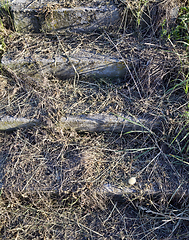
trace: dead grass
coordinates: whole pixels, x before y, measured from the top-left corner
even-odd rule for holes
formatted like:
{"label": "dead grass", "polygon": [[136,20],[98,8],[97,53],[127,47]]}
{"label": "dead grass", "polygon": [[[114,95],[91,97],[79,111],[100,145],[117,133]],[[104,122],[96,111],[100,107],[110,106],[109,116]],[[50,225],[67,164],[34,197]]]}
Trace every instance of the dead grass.
{"label": "dead grass", "polygon": [[[182,126],[179,115],[182,111],[182,106],[184,99],[175,101],[171,96],[167,97],[166,92],[162,95],[152,94],[147,98],[138,99],[132,95],[130,99],[127,93],[131,91],[123,85],[115,86],[105,81],[100,82],[88,79],[82,80],[74,87],[72,79],[62,83],[56,79],[45,79],[46,85],[43,81],[36,86],[30,85],[30,78],[24,79],[19,77],[16,81],[7,79],[6,91],[1,99],[1,113],[21,117],[33,117],[43,119],[43,126],[17,131],[10,134],[2,133],[0,138],[3,185],[1,197],[1,236],[6,238],[29,239],[83,239],[87,238],[92,239],[165,239],[173,236],[177,239],[187,239],[188,207],[188,196],[187,189],[188,169],[187,165],[175,165],[175,160],[170,154],[179,154],[179,148],[175,141],[174,146],[170,146],[170,142]],[[56,126],[61,116],[67,113],[72,114],[95,112],[121,112],[131,110],[136,116],[149,113],[159,116],[163,110],[168,126],[154,136],[144,132],[123,134],[107,133],[96,134],[69,132],[63,132]],[[99,190],[107,183],[122,188],[128,185],[127,181],[130,176],[137,176],[137,183],[135,187],[136,194],[113,198],[102,194]],[[146,191],[153,189],[156,194],[149,196]],[[174,117],[170,123],[170,115]],[[129,109],[127,103],[131,101]]]}
{"label": "dead grass", "polygon": [[[90,35],[92,49],[93,41],[98,42],[99,51],[107,53],[109,49],[125,59],[134,59],[130,73],[123,79],[117,80],[89,78],[85,77],[78,79],[75,85],[74,79],[60,80],[51,75],[41,77],[37,82],[32,77],[5,69],[1,69],[1,78],[7,80],[1,82],[2,87],[0,93],[0,115],[41,119],[42,125],[27,129],[20,129],[9,134],[0,132],[0,186],[3,184],[0,194],[0,238],[5,239],[132,239],[189,239],[188,227],[189,219],[188,197],[188,150],[184,147],[187,143],[188,137],[184,138],[187,132],[187,120],[184,116],[188,104],[188,100],[183,87],[174,88],[184,77],[187,70],[187,53],[180,49],[175,53],[173,46],[169,43],[162,43],[159,39],[145,38],[140,42],[133,37],[120,35],[106,34]],[[73,131],[63,131],[59,128],[58,123],[61,117],[67,114],[73,115],[104,112],[132,114],[137,117],[142,116],[152,116],[164,118],[161,129],[154,133],[148,131],[121,133],[108,132],[104,133],[80,133]],[[35,37],[14,34],[6,39],[7,48],[22,47],[34,52],[36,47],[43,47],[40,34]],[[102,190],[106,183],[121,189],[128,187],[128,179],[133,176],[137,176],[137,183],[132,188],[134,193],[119,195],[106,194]],[[85,47],[87,42],[87,35],[83,35],[82,41],[72,35],[73,42],[68,38],[61,39],[67,48]],[[47,51],[53,51],[50,45],[52,36],[47,36],[50,44],[45,46]],[[55,49],[58,39],[54,38]]]}

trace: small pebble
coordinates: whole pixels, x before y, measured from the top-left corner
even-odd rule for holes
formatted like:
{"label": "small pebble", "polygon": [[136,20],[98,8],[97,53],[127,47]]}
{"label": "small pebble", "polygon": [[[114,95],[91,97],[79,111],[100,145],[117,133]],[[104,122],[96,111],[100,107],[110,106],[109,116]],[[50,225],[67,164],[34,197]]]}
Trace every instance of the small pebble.
{"label": "small pebble", "polygon": [[128,181],[128,182],[130,185],[134,185],[136,182],[136,178],[135,177],[131,177]]}

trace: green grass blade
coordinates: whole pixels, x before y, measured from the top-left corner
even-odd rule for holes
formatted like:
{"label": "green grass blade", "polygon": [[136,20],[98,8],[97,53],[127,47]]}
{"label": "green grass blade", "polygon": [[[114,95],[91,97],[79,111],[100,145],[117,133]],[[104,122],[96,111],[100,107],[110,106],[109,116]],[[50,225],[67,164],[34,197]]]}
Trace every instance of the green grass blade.
{"label": "green grass blade", "polygon": [[[129,119],[121,116],[117,114],[111,113],[114,115],[123,119],[124,119],[129,122],[133,124],[134,125],[140,126],[141,127],[147,130],[147,132],[151,133],[151,134],[155,135],[155,133],[154,133],[147,127],[141,123],[136,122]],[[132,114],[131,116],[133,117]],[[143,132],[145,131],[140,131]]]}

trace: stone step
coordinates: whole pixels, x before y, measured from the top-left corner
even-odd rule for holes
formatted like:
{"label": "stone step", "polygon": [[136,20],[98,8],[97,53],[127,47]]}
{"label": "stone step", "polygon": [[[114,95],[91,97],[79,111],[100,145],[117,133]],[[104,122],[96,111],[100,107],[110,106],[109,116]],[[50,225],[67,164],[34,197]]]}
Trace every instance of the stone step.
{"label": "stone step", "polygon": [[136,186],[127,185],[125,186],[114,185],[109,183],[107,183],[100,187],[94,190],[94,193],[100,195],[104,197],[110,197],[117,201],[122,201],[127,198],[127,197],[136,199],[136,195],[137,197],[141,196],[141,200],[142,198],[145,200],[151,198],[149,199],[154,199],[159,200],[163,197],[167,198],[170,202],[173,199],[179,201],[184,202],[184,200],[188,199],[189,195],[189,190],[188,186],[187,181],[183,181],[182,187],[181,185],[180,187],[178,183],[173,186],[173,185],[169,186],[163,185],[157,187],[155,184],[148,184],[143,188],[138,187],[139,183],[137,181]]}
{"label": "stone step", "polygon": [[[120,55],[111,49],[113,48],[107,47],[106,53],[98,44],[94,43],[92,44],[91,48],[89,48],[91,44],[86,45],[81,48],[76,46],[76,48],[67,49],[62,46],[66,39],[65,37],[58,37],[58,40],[39,36],[35,37],[27,36],[25,34],[25,40],[27,41],[27,44],[24,43],[23,39],[15,41],[15,42],[3,56],[1,61],[3,67],[16,71],[17,74],[23,74],[28,75],[34,79],[40,79],[45,75],[52,74],[56,77],[62,79],[66,79],[72,77],[76,75],[82,75],[100,77],[119,78],[123,78],[128,72],[125,63],[122,58],[118,57]],[[127,62],[130,67],[135,60],[133,59],[128,59]],[[88,39],[90,44],[91,39]],[[30,40],[26,40],[28,37]]]}
{"label": "stone step", "polygon": [[65,1],[61,1],[54,0],[49,2],[48,0],[37,0],[33,1],[23,0],[9,0],[12,11],[13,18],[16,31],[28,33],[29,32],[37,33],[40,32],[53,32],[57,33],[74,32],[88,32],[111,27],[120,24],[121,20],[120,14],[118,9],[113,1],[98,0],[85,2],[80,1],[76,1],[75,4],[71,3],[65,4]]}
{"label": "stone step", "polygon": [[138,131],[151,131],[151,129],[155,130],[156,129],[160,130],[161,126],[161,121],[159,118],[158,120],[154,118],[136,118],[128,116],[122,116],[122,114],[113,115],[103,114],[96,114],[94,115],[90,115],[70,116],[62,117],[60,121],[60,126],[63,130],[68,129],[73,129],[77,131],[90,132],[99,132],[108,131],[117,132]]}
{"label": "stone step", "polygon": [[129,2],[122,0],[112,1],[100,0],[76,1],[54,0],[49,1],[47,0],[37,0],[33,1],[23,0],[9,0],[10,5],[16,31],[26,33],[52,32],[62,34],[66,32],[88,32],[106,29],[112,29],[116,31],[120,28],[124,28],[130,25],[134,29],[139,28],[145,31],[153,30],[153,32],[160,28],[160,25],[166,21],[166,26],[163,27],[170,30],[178,16],[179,8],[181,5],[180,1],[167,2],[156,0],[143,3],[139,3],[139,1]]}
{"label": "stone step", "polygon": [[[94,115],[71,116],[63,117],[57,125],[54,125],[54,128],[59,128],[63,130],[67,130],[71,129],[76,131],[85,132],[101,132],[105,131],[110,132],[119,132],[134,131],[138,130],[145,131],[145,130],[149,132],[155,127],[159,129],[160,121],[150,120],[140,118],[140,119],[128,116],[123,118],[124,117],[119,116],[104,114],[98,114]],[[30,128],[35,126],[44,124],[42,121],[35,119],[17,118],[15,117],[5,116],[0,118],[0,132],[12,133],[11,132],[21,128]],[[107,186],[104,186],[101,190],[97,189],[97,193],[108,195],[110,194],[117,195],[123,195],[123,192],[120,192],[114,188],[115,192],[111,192]],[[3,186],[3,178],[4,176],[3,172],[3,168],[4,160],[0,164],[0,190]],[[152,129],[147,129],[150,127]],[[124,192],[125,194],[125,189]]]}
{"label": "stone step", "polygon": [[18,118],[7,116],[5,116],[0,118],[0,132],[10,132],[15,130],[19,128],[26,128],[35,126],[39,124],[40,122],[37,120],[28,119],[24,118]]}
{"label": "stone step", "polygon": [[[58,126],[63,130],[67,130],[72,129],[81,132],[105,132],[109,131],[114,132],[139,131],[145,130],[150,132],[152,128],[154,130],[160,129],[161,119],[149,118],[136,118],[128,116],[124,116],[121,114],[116,115],[108,114],[95,114],[93,115],[81,115],[71,116],[62,117],[55,127]],[[4,131],[8,132],[13,131],[19,128],[25,128],[32,127],[38,125],[43,124],[41,121],[34,119],[19,118],[6,116],[0,118],[0,131]]]}

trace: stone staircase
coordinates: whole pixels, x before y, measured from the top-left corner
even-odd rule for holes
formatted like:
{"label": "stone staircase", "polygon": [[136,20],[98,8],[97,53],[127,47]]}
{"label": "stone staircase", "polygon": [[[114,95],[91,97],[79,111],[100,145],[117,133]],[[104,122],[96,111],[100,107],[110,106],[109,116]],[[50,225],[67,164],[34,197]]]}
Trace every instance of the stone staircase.
{"label": "stone staircase", "polygon": [[[125,1],[107,1],[103,0],[83,1],[61,1],[35,0],[31,1],[25,0],[9,0],[15,30],[19,33],[16,41],[12,42],[8,50],[4,53],[1,61],[2,67],[14,73],[19,77],[26,78],[30,78],[35,85],[44,78],[57,78],[62,81],[73,78],[76,85],[83,77],[94,79],[106,78],[119,82],[124,82],[128,76],[135,82],[132,72],[139,66],[143,65],[147,67],[152,60],[153,56],[147,56],[149,59],[140,59],[140,52],[146,48],[157,49],[162,47],[150,42],[146,45],[142,43],[132,47],[132,40],[127,44],[124,29],[122,36],[117,41],[114,37],[122,27],[126,17],[122,15],[125,5]],[[160,130],[163,124],[162,116],[140,117],[132,117],[119,112],[118,116],[107,113],[76,116],[68,115],[61,118],[59,124],[63,131],[69,129],[85,132],[101,132],[105,131],[116,132],[140,131],[147,130],[150,134],[155,130]],[[0,131],[7,132],[15,131],[15,129],[35,126],[39,124],[44,125],[43,121],[21,117],[7,116],[3,112],[0,121]],[[132,188],[121,188],[105,184],[103,189],[96,189],[96,191],[102,194],[110,194],[121,195],[131,193],[141,192],[140,188],[136,189]],[[150,15],[155,14],[155,10],[161,4],[157,0],[154,4],[153,11],[148,16],[144,10],[141,25],[141,31],[150,27],[153,20]],[[178,6],[170,7],[169,12],[169,23],[172,24],[178,13]],[[160,190],[152,185],[151,189],[144,190],[144,194],[156,194]],[[129,10],[129,20],[132,25],[132,28],[136,28],[136,22],[133,21],[134,17]],[[179,182],[171,189],[166,190],[169,194],[173,194],[179,186]],[[181,191],[186,187],[184,184]],[[124,23],[126,28],[128,23]],[[130,54],[132,50],[135,54]]]}

